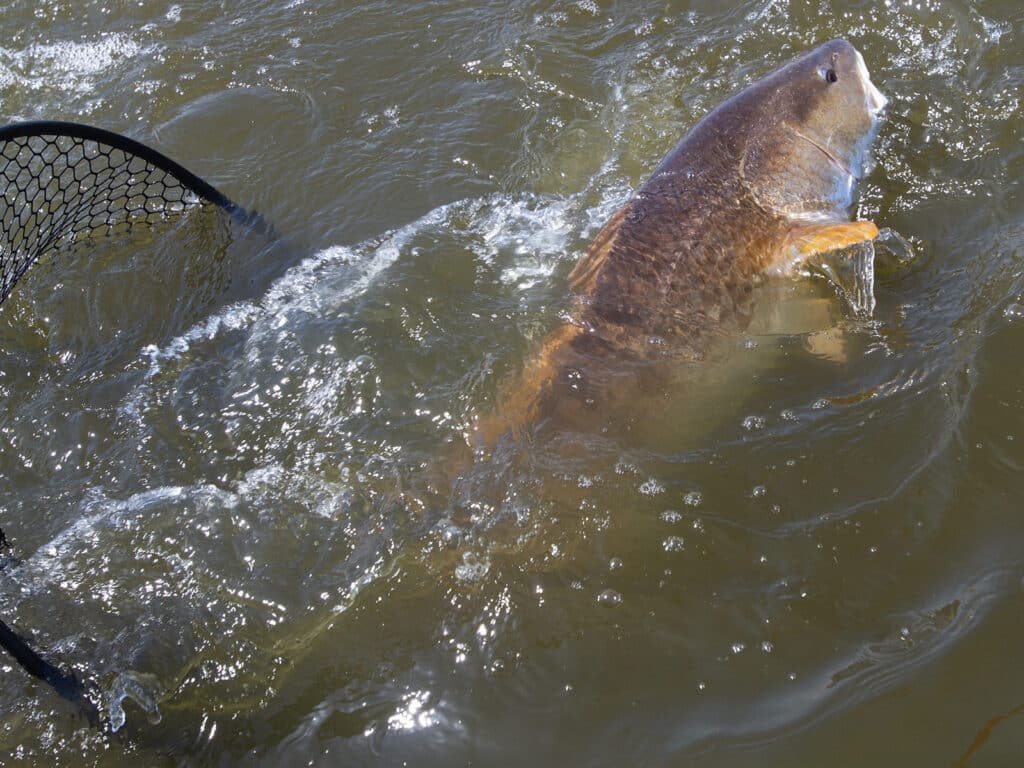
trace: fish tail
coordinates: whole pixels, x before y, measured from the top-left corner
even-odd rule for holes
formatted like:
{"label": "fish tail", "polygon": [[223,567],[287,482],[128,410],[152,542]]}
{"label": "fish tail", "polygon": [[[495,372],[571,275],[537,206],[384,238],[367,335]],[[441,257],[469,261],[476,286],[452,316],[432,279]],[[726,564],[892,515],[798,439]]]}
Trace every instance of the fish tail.
{"label": "fish tail", "polygon": [[579,326],[567,323],[550,333],[543,342],[538,352],[525,368],[513,385],[500,394],[494,412],[476,419],[468,443],[475,449],[492,449],[506,434],[519,439],[537,426],[542,418],[543,405],[559,372],[561,352],[583,331]]}

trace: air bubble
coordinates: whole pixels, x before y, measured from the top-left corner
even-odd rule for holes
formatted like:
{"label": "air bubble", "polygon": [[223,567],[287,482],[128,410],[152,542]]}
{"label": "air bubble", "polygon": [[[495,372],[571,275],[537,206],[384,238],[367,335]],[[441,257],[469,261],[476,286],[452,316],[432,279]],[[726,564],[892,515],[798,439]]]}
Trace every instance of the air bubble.
{"label": "air bubble", "polygon": [[683,538],[678,536],[668,536],[663,543],[663,549],[667,552],[678,552],[683,551],[685,547]]}
{"label": "air bubble", "polygon": [[766,424],[765,418],[761,416],[751,415],[743,419],[742,424],[743,429],[750,431],[756,431],[764,429]]}
{"label": "air bubble", "polygon": [[465,582],[476,582],[481,580],[486,574],[489,568],[489,561],[485,558],[480,558],[475,552],[464,552],[462,562],[455,569],[455,575],[458,580]]}
{"label": "air bubble", "polygon": [[657,495],[663,493],[665,489],[663,485],[653,478],[644,482],[639,489],[640,493],[650,496]]}

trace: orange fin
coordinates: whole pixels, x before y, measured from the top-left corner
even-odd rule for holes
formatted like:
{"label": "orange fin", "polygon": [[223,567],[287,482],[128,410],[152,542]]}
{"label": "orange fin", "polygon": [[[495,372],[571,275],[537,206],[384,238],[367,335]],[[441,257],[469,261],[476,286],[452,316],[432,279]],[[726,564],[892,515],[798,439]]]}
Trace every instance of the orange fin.
{"label": "orange fin", "polygon": [[872,221],[855,221],[838,224],[810,225],[797,228],[790,233],[790,240],[798,256],[802,257],[839,250],[858,243],[875,239],[880,231]]}
{"label": "orange fin", "polygon": [[845,299],[855,314],[870,317],[875,307],[874,285],[875,261],[874,241],[878,234],[878,228],[870,221],[859,221],[838,225],[800,228],[791,234],[793,246],[804,271],[824,277],[831,283],[841,298]]}
{"label": "orange fin", "polygon": [[632,201],[617,211],[596,236],[591,243],[586,254],[580,258],[569,276],[570,286],[574,292],[579,294],[586,293],[591,287],[601,267],[614,247],[620,229],[626,215],[632,207]]}
{"label": "orange fin", "polygon": [[[506,387],[500,392],[495,412],[475,420],[468,442],[472,448],[492,448],[504,434],[511,432],[517,435],[530,428],[538,417],[543,399],[560,369],[559,357],[564,349],[583,331],[575,324],[567,323],[549,334],[534,357],[530,360],[514,384]],[[569,276],[570,288],[580,296],[592,290],[602,267],[615,247],[621,228],[633,204],[631,200],[616,212],[593,239],[587,251],[579,260]]]}
{"label": "orange fin", "polygon": [[518,436],[535,424],[542,401],[550,384],[559,373],[559,354],[583,331],[580,327],[566,323],[548,335],[543,342],[538,352],[528,364],[512,386],[499,393],[498,406],[493,414],[476,420],[472,430],[472,437],[467,441],[472,449],[493,448],[504,434],[510,432]]}

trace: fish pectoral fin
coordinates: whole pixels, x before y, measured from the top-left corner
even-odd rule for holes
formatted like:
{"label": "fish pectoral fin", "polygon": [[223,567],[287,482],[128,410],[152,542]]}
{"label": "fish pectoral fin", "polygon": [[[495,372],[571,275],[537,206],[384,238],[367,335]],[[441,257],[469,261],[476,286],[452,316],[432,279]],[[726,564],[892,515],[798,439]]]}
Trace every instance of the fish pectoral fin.
{"label": "fish pectoral fin", "polygon": [[790,239],[798,257],[805,258],[812,255],[841,250],[857,243],[873,240],[878,236],[879,230],[872,221],[854,221],[836,224],[806,225],[791,231]]}
{"label": "fish pectoral fin", "polygon": [[839,295],[857,315],[870,316],[875,307],[874,284],[874,240],[878,234],[877,226],[868,220],[842,224],[804,227],[794,232],[794,245],[803,269],[807,272],[821,276],[828,280]]}

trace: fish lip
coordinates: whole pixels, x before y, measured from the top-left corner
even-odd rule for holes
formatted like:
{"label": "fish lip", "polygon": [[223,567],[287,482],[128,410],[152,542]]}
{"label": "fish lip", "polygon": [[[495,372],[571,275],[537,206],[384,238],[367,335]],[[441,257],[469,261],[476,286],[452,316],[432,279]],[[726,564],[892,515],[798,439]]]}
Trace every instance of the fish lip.
{"label": "fish lip", "polygon": [[887,107],[890,101],[873,83],[861,53],[855,50],[857,71],[862,83],[865,93],[865,106],[870,116],[874,119]]}
{"label": "fish lip", "polygon": [[890,99],[872,85],[874,92],[868,95],[873,104],[867,106],[867,110],[872,119],[877,119],[886,109],[890,102]]}
{"label": "fish lip", "polygon": [[834,166],[846,174],[855,181],[860,182],[862,177],[854,173],[849,166],[840,161],[833,153],[816,141],[807,136],[795,128],[791,128],[792,132],[801,139],[805,140],[824,154]]}

